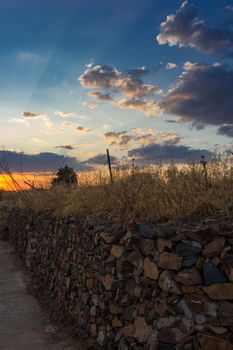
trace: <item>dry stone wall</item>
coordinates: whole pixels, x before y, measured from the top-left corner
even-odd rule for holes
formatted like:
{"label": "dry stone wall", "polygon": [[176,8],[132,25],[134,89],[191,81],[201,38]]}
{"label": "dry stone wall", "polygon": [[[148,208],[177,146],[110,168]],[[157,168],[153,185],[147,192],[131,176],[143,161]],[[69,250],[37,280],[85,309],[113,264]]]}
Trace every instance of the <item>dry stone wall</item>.
{"label": "dry stone wall", "polygon": [[[180,222],[176,224],[131,222],[127,224],[119,224],[108,219],[60,218],[48,213],[23,212],[15,209],[11,214],[9,220],[10,237],[18,252],[25,262],[28,270],[41,289],[41,294],[46,295],[47,303],[53,305],[53,313],[59,319],[72,322],[74,331],[91,340],[101,349],[121,349],[174,350],[178,349],[233,350],[233,222],[229,220],[205,220],[201,222]],[[95,349],[94,344],[89,349]]]}

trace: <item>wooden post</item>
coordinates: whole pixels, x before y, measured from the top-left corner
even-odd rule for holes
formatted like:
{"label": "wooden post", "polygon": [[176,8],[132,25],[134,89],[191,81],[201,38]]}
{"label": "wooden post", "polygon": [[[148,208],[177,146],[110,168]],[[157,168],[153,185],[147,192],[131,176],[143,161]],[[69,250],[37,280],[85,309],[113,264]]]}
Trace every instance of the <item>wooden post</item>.
{"label": "wooden post", "polygon": [[109,170],[111,185],[113,182],[113,178],[112,173],[111,162],[108,148],[107,150],[107,158]]}

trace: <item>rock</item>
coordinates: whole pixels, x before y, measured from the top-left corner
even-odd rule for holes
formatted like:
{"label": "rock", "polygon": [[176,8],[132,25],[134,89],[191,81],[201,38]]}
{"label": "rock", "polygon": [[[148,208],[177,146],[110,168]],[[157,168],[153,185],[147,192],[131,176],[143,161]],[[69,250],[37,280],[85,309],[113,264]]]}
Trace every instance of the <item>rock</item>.
{"label": "rock", "polygon": [[186,269],[182,271],[181,271],[177,274],[176,281],[182,284],[186,285],[190,285],[190,286],[202,284],[202,277],[199,271],[195,269]]}
{"label": "rock", "polygon": [[153,240],[144,238],[141,238],[140,241],[140,249],[143,255],[146,256],[150,255],[151,254],[155,251],[155,244]]}
{"label": "rock", "polygon": [[222,274],[218,268],[213,265],[209,263],[205,263],[203,267],[203,272],[205,284],[207,286],[214,283],[222,283],[227,282],[227,281],[226,277]]}
{"label": "rock", "polygon": [[111,249],[111,253],[115,258],[119,258],[123,253],[124,252],[124,248],[120,245],[113,245]]}
{"label": "rock", "polygon": [[181,294],[181,292],[178,285],[174,279],[174,278],[171,272],[167,271],[163,271],[160,276],[159,279],[159,286],[164,292],[168,293]]}
{"label": "rock", "polygon": [[158,339],[159,341],[164,343],[166,342],[170,344],[178,344],[182,342],[187,336],[188,335],[183,332],[178,327],[174,327],[172,328],[163,328],[158,331]]}
{"label": "rock", "polygon": [[206,246],[203,251],[203,256],[206,257],[212,257],[219,254],[223,249],[225,244],[225,239],[223,238],[219,238],[211,242],[207,245]]}
{"label": "rock", "polygon": [[159,252],[163,252],[166,248],[170,250],[172,249],[172,241],[165,239],[159,238],[158,241],[157,245]]}
{"label": "rock", "polygon": [[221,284],[213,284],[208,287],[203,287],[203,290],[208,294],[211,299],[216,300],[233,300],[233,284],[229,283],[223,283]]}
{"label": "rock", "polygon": [[221,260],[222,264],[222,268],[224,269],[233,268],[233,255],[227,255],[223,256]]}
{"label": "rock", "polygon": [[106,345],[107,337],[105,332],[101,330],[98,332],[98,334],[97,341],[99,345],[103,346]]}
{"label": "rock", "polygon": [[156,234],[148,225],[144,224],[143,224],[139,226],[139,233],[140,237],[147,238],[153,240],[156,238]]}
{"label": "rock", "polygon": [[149,327],[145,320],[145,319],[141,317],[137,317],[134,323],[134,333],[133,337],[137,339],[140,343],[146,343],[147,339],[150,334],[152,330],[150,326]]}
{"label": "rock", "polygon": [[167,270],[174,270],[178,271],[180,269],[182,261],[183,260],[176,255],[172,253],[165,252],[161,254],[160,254],[159,258],[159,262],[158,264],[160,268]]}
{"label": "rock", "polygon": [[196,264],[197,260],[197,257],[188,257],[190,258],[185,258],[183,261],[182,265],[184,266],[182,267],[190,267]]}
{"label": "rock", "polygon": [[207,297],[199,295],[193,295],[191,294],[189,295],[184,296],[184,300],[187,305],[187,306],[193,315],[201,314],[206,314],[208,311]]}
{"label": "rock", "polygon": [[101,281],[103,285],[106,290],[111,290],[113,285],[114,279],[114,277],[112,275],[108,274],[104,276],[102,276]]}
{"label": "rock", "polygon": [[156,348],[156,350],[175,350],[177,349],[176,345],[164,343],[159,342]]}
{"label": "rock", "polygon": [[204,246],[216,236],[217,232],[215,229],[208,227],[209,228],[204,228],[199,230],[189,231],[185,232],[185,236],[193,240],[198,242],[202,245]]}
{"label": "rock", "polygon": [[230,282],[233,282],[233,268],[229,268],[225,269],[225,272]]}
{"label": "rock", "polygon": [[132,297],[136,297],[139,298],[141,296],[142,288],[141,286],[137,285],[135,281],[132,279],[126,282],[126,284],[125,289],[128,294]]}
{"label": "rock", "polygon": [[125,325],[124,328],[124,335],[126,338],[129,337],[133,337],[135,332],[135,328],[133,324],[127,324],[129,325]]}
{"label": "rock", "polygon": [[233,345],[227,341],[216,337],[203,334],[199,334],[198,336],[198,340],[201,346],[201,349],[204,350],[233,350]]}
{"label": "rock", "polygon": [[227,301],[223,301],[219,303],[219,311],[220,321],[222,326],[229,326],[233,327],[233,303],[225,302]]}
{"label": "rock", "polygon": [[157,225],[156,223],[155,230],[156,236],[159,238],[167,239],[171,238],[176,235],[176,230],[174,226],[168,223],[158,223]]}
{"label": "rock", "polygon": [[176,253],[181,257],[192,257],[199,254],[201,250],[201,248],[188,244],[182,243],[178,243],[176,247]]}
{"label": "rock", "polygon": [[148,258],[145,258],[144,263],[144,275],[149,278],[155,280],[157,280],[159,275],[159,271],[158,270],[157,265]]}

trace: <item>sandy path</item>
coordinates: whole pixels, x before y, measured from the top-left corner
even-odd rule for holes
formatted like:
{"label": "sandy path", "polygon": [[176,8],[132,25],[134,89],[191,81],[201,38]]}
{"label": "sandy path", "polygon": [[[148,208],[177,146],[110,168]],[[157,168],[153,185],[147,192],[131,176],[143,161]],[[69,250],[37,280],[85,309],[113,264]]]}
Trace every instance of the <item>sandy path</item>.
{"label": "sandy path", "polygon": [[64,339],[49,322],[44,314],[40,309],[38,304],[33,296],[29,294],[24,275],[20,269],[20,265],[9,242],[0,241],[0,350],[76,350],[77,348],[71,340]]}

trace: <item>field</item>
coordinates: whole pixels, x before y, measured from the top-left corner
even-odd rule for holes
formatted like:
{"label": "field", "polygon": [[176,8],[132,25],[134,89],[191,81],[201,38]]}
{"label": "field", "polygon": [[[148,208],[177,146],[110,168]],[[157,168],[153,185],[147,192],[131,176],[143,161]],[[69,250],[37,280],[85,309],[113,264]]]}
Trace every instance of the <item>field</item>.
{"label": "field", "polygon": [[179,166],[172,164],[168,166],[162,165],[138,169],[113,170],[113,184],[110,183],[107,170],[102,171],[98,170],[88,173],[78,173],[78,179],[79,185],[70,187],[59,185],[51,187],[47,177],[39,189],[21,190],[9,193],[2,192],[2,203],[17,205],[24,208],[32,208],[36,210],[50,209],[61,215],[75,215],[79,214],[94,215],[104,215],[109,213],[116,216],[156,219],[163,217],[175,219],[180,217],[196,215],[221,216],[231,216],[233,209],[233,167],[232,160],[228,158],[223,160],[219,159],[207,164],[206,172],[202,164],[194,164]]}

